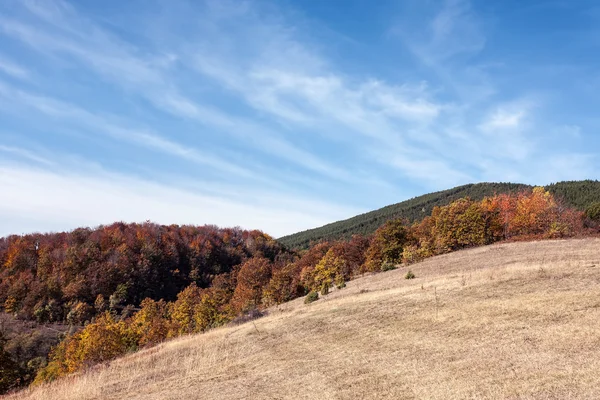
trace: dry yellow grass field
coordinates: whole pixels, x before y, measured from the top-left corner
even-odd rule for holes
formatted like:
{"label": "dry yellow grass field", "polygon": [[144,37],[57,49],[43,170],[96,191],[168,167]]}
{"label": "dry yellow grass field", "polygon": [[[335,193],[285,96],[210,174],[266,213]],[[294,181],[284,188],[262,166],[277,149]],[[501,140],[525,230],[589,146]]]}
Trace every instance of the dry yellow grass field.
{"label": "dry yellow grass field", "polygon": [[410,267],[417,278],[405,280],[406,268],[356,279],[345,288],[307,306],[299,299],[271,310],[268,316],[242,325],[225,327],[204,334],[179,339],[123,358],[85,373],[9,397],[13,400],[22,399],[54,400],[115,399],[594,399],[600,398],[600,238],[493,245],[436,257]]}

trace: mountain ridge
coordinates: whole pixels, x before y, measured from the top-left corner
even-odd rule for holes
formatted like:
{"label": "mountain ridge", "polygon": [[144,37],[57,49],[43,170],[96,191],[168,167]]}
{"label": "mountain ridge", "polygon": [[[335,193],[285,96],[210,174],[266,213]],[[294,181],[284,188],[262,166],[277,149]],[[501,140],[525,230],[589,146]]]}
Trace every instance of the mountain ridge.
{"label": "mountain ridge", "polygon": [[[411,223],[420,221],[423,217],[429,215],[434,206],[444,206],[459,198],[468,197],[474,200],[480,200],[485,197],[496,194],[509,193],[532,189],[534,186],[526,184],[505,182],[483,182],[467,184],[444,190],[425,194],[345,219],[314,228],[281,237],[276,240],[288,247],[295,249],[307,249],[311,243],[326,240],[348,239],[355,234],[369,235],[390,219],[405,218]],[[593,202],[600,200],[600,180],[582,180],[580,181],[564,181],[550,184],[545,186],[546,189],[570,206],[583,210]]]}

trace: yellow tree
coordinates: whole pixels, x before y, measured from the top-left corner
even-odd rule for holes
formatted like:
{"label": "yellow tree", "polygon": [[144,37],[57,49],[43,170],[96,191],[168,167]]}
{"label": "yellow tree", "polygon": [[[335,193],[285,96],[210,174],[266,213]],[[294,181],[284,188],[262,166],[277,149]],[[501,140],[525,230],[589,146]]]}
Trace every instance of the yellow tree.
{"label": "yellow tree", "polygon": [[138,345],[142,347],[156,344],[164,341],[167,337],[169,329],[169,321],[172,305],[163,300],[155,301],[147,297],[140,305],[140,310],[133,315],[129,322],[131,330],[139,337]]}
{"label": "yellow tree", "polygon": [[39,383],[51,380],[66,374],[78,371],[96,364],[116,358],[137,347],[138,337],[132,332],[124,321],[116,321],[110,313],[107,312],[97,317],[95,321],[89,324],[81,331],[65,339],[51,352],[49,364],[38,373],[34,383]]}
{"label": "yellow tree", "polygon": [[195,307],[201,302],[201,289],[194,283],[193,283],[177,295],[177,300],[174,302],[171,313],[171,321],[172,323],[168,335],[169,337],[173,337],[196,332],[194,317]]}
{"label": "yellow tree", "polygon": [[332,248],[330,249],[315,267],[313,277],[312,290],[320,290],[323,295],[327,294],[330,288],[334,283],[339,286],[343,286],[344,284],[343,271],[346,264],[342,258],[336,256]]}

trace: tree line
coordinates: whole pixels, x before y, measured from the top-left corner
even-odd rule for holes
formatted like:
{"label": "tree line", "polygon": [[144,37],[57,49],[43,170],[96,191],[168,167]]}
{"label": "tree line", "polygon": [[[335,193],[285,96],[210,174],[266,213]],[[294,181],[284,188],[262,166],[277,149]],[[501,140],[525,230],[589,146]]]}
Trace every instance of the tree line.
{"label": "tree line", "polygon": [[[431,213],[434,207],[447,205],[458,199],[468,197],[474,200],[478,200],[498,194],[515,194],[523,190],[530,190],[534,188],[528,185],[511,183],[480,183],[465,185],[442,191],[427,194],[344,220],[325,225],[325,226],[285,236],[277,240],[290,248],[299,249],[306,249],[314,242],[325,240],[333,240],[348,239],[356,234],[371,235],[379,227],[389,220],[403,218],[412,223],[420,221]],[[567,205],[582,211],[600,199],[600,182],[592,180],[570,181],[549,184],[545,189]]]}

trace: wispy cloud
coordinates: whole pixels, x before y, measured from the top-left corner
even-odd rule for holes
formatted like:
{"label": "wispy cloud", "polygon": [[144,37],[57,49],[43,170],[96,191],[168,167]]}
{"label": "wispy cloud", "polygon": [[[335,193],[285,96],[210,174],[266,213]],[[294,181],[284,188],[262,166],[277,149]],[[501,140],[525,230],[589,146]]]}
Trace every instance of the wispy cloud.
{"label": "wispy cloud", "polygon": [[190,146],[186,146],[147,130],[112,122],[110,120],[118,120],[113,116],[100,116],[76,106],[50,98],[32,94],[19,90],[11,90],[5,86],[4,92],[0,91],[0,96],[4,95],[6,101],[17,101],[46,115],[74,123],[78,126],[85,127],[88,131],[109,136],[116,139],[172,155],[196,163],[249,178],[256,177],[247,167],[241,167],[210,154],[202,152]]}
{"label": "wispy cloud", "polygon": [[[390,30],[392,35],[401,39],[403,43],[418,61],[420,65],[424,66],[434,73],[435,77],[443,82],[445,90],[453,92],[463,102],[478,102],[486,99],[497,92],[490,80],[487,71],[489,64],[475,62],[467,65],[461,61],[468,57],[476,55],[485,49],[487,39],[482,18],[474,11],[470,0],[441,0],[434,2],[435,6],[426,9],[436,11],[432,14],[427,13],[424,19],[415,18],[409,13],[402,13],[398,20]],[[422,3],[409,0],[408,4],[417,9],[422,9]]]}
{"label": "wispy cloud", "polygon": [[[420,127],[432,125],[448,106],[431,98],[426,82],[421,82],[392,85],[384,81],[367,77],[349,80],[317,51],[313,51],[293,37],[291,31],[253,12],[240,14],[223,12],[219,14],[220,26],[210,20],[200,28],[200,33],[182,53],[193,56],[182,56],[180,62],[186,62],[207,77],[218,82],[225,88],[241,96],[250,107],[269,114],[286,126],[300,126],[305,132],[337,142],[351,143],[365,149],[357,156],[362,158],[367,154],[376,154],[374,162],[400,169],[407,178],[418,180],[410,166],[413,161],[422,161],[419,157],[435,157],[419,150],[424,140],[430,142]],[[450,164],[438,159],[436,163],[444,166],[435,182],[442,183],[447,170],[449,176],[458,176]],[[401,164],[381,155],[397,148],[395,158],[406,157]],[[226,28],[233,25],[246,27],[240,32],[229,33]],[[217,37],[221,39],[213,43],[204,37]],[[445,184],[453,183],[455,178],[449,178]],[[261,43],[259,47],[247,43]]]}
{"label": "wispy cloud", "polygon": [[515,128],[519,127],[525,115],[524,111],[512,112],[508,112],[505,110],[499,109],[491,116],[489,120],[485,122],[481,127],[485,130],[491,130],[499,128]]}
{"label": "wispy cloud", "polygon": [[[1,178],[12,193],[0,195],[0,215],[11,218],[14,227],[30,225],[33,216],[54,226],[108,222],[112,219],[213,223],[263,228],[273,233],[288,233],[433,190],[476,181],[508,180],[542,184],[552,180],[592,176],[599,171],[598,158],[592,153],[594,124],[595,93],[580,80],[573,88],[561,84],[568,71],[542,62],[520,69],[511,54],[519,47],[503,34],[502,17],[470,0],[410,1],[381,5],[391,26],[367,23],[361,31],[328,33],[354,24],[334,24],[329,18],[369,19],[369,15],[320,15],[301,2],[275,3],[204,0],[148,3],[142,11],[133,3],[123,3],[115,10],[62,0],[24,0],[0,5],[0,114],[5,134],[0,132]],[[103,212],[90,219],[82,209],[71,214],[73,221],[61,225],[59,215],[87,200]],[[570,109],[562,94],[576,92],[587,100]],[[52,199],[46,211],[28,197]],[[568,68],[593,74],[595,64]],[[40,155],[31,149],[48,148]],[[88,192],[102,193],[96,200]],[[504,46],[512,51],[493,51]],[[81,167],[90,162],[97,168]]]}
{"label": "wispy cloud", "polygon": [[[64,53],[74,56],[103,77],[130,90],[135,90],[149,100],[154,106],[175,116],[191,118],[209,127],[218,129],[219,133],[230,135],[245,141],[259,150],[295,163],[312,170],[339,179],[344,179],[343,172],[292,144],[273,131],[233,115],[226,115],[212,107],[198,103],[182,94],[169,77],[177,72],[169,69],[169,63],[164,63],[159,56],[140,55],[138,50],[106,32],[79,14],[72,6],[62,1],[52,2],[25,2],[28,8],[51,25],[55,29],[44,32],[21,22],[0,18],[0,24],[6,33],[20,39],[40,52],[49,54]],[[170,55],[170,59],[178,57]]]}
{"label": "wispy cloud", "polygon": [[21,148],[17,147],[11,146],[0,145],[0,152],[2,152],[17,156],[17,157],[22,158],[26,160],[41,164],[49,165],[53,165],[55,164],[51,161],[26,149]]}
{"label": "wispy cloud", "polygon": [[529,116],[540,106],[539,101],[532,99],[524,98],[494,105],[479,127],[486,132],[492,132],[502,130],[510,130],[514,131],[526,128]]}
{"label": "wispy cloud", "polygon": [[24,68],[18,65],[4,57],[0,54],[0,71],[15,78],[22,79],[28,79],[30,75],[28,71]]}
{"label": "wispy cloud", "polygon": [[484,47],[486,41],[485,37],[482,33],[480,19],[474,14],[469,0],[443,0],[441,9],[432,20],[430,24],[431,35],[429,41],[424,44],[424,51],[421,55],[430,62],[437,62],[456,55],[481,51]]}

